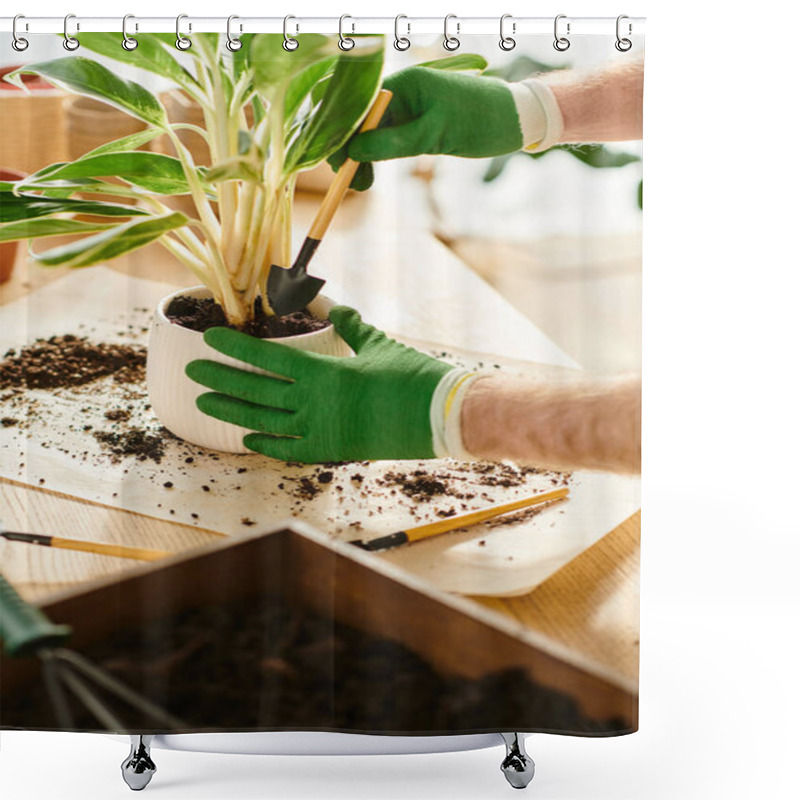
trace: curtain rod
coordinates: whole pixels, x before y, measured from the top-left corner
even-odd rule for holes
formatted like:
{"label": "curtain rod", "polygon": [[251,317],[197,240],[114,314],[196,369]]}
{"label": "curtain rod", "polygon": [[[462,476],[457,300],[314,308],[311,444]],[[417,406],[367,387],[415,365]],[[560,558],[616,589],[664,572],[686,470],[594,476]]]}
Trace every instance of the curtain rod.
{"label": "curtain rod", "polygon": [[[358,33],[395,35],[396,17],[366,17],[345,15],[341,24],[339,17],[309,17],[294,15],[287,18],[288,33],[293,34],[307,32],[337,34],[341,31],[346,34]],[[617,17],[571,17],[562,15],[559,24],[564,29],[569,24],[569,35],[616,35]],[[449,20],[448,32],[458,35],[483,34],[500,34],[500,17],[454,17]],[[554,30],[554,17],[512,17],[506,17],[505,30],[514,35],[552,35]],[[401,16],[396,23],[401,35],[444,35],[444,17]],[[245,33],[284,33],[284,17],[251,17],[235,17],[231,29],[236,36]],[[61,34],[64,29],[64,17],[21,16],[17,23],[17,33],[22,34]],[[92,17],[76,15],[70,19],[70,32],[84,32],[122,31],[122,17]],[[128,33],[159,33],[176,31],[175,17],[133,17],[129,19]],[[188,15],[181,20],[181,29],[187,33],[226,32],[228,23],[228,17],[205,17]],[[644,35],[645,17],[631,17],[624,19],[624,35]],[[0,17],[0,32],[12,33],[13,17]]]}

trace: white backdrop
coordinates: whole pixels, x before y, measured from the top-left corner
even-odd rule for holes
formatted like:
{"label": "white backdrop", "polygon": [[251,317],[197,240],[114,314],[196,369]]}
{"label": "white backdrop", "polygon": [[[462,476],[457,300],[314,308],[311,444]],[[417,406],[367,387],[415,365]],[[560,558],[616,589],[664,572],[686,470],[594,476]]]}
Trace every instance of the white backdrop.
{"label": "white backdrop", "polygon": [[[542,800],[689,800],[796,797],[799,700],[798,665],[800,526],[796,509],[799,393],[797,381],[800,286],[797,229],[798,162],[793,141],[797,68],[793,45],[800,23],[798,7],[776,2],[740,9],[728,3],[640,3],[624,7],[611,2],[510,3],[502,8],[475,1],[411,0],[400,5],[348,0],[347,7],[303,0],[277,7],[241,0],[236,8],[155,0],[134,0],[118,14],[371,14],[498,16],[502,13],[584,16],[648,15],[645,126],[645,427],[642,613],[641,732],[635,736],[607,741],[534,736],[529,744],[539,769],[527,795]],[[159,772],[147,794],[167,800],[256,800],[452,798],[483,800],[511,795],[498,769],[501,750],[440,756],[292,759],[157,753]],[[3,733],[0,742],[0,785],[4,798],[105,800],[128,794],[117,769],[126,748],[105,738],[63,734]],[[4,14],[109,14],[107,3],[89,0],[68,7],[52,0],[39,0],[32,6],[10,6]]]}

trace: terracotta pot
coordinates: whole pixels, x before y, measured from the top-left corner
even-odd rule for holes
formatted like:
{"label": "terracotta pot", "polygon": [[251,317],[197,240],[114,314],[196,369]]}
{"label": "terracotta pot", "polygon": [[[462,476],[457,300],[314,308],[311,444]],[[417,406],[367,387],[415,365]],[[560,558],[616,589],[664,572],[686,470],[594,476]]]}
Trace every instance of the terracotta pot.
{"label": "terracotta pot", "polygon": [[[252,453],[241,443],[247,429],[209,417],[197,408],[195,402],[197,397],[208,390],[186,376],[185,367],[191,361],[197,359],[210,359],[252,372],[265,374],[269,373],[238,360],[227,357],[205,344],[202,333],[188,329],[170,321],[165,312],[173,299],[179,296],[206,298],[212,296],[205,286],[177,291],[162,299],[155,312],[149,335],[147,366],[147,385],[152,408],[163,425],[174,434],[185,440],[210,449],[234,453]],[[326,355],[348,356],[353,353],[330,325],[321,330],[293,337],[280,338],[280,344]],[[325,296],[318,296],[308,307],[317,318],[325,318],[335,303]]]}
{"label": "terracotta pot", "polygon": [[28,175],[52,163],[66,160],[66,142],[63,109],[67,94],[59,89],[34,75],[22,76],[27,92],[4,80],[4,76],[14,71],[18,66],[0,68],[0,164],[8,164]]}
{"label": "terracotta pot", "polygon": [[[0,244],[0,284],[6,283],[11,278],[18,250],[19,241],[11,241]],[[0,181],[17,181],[26,176],[23,173],[16,170],[0,168]]]}

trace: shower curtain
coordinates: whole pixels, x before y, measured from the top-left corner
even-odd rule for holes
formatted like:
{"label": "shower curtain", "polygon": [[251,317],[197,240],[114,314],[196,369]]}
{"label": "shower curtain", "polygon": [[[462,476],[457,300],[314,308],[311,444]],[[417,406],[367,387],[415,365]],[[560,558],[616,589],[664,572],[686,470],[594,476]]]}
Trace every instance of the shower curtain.
{"label": "shower curtain", "polygon": [[[2,729],[163,732],[315,730],[405,735],[516,731],[615,736],[637,729],[642,37],[580,36],[494,36],[399,37],[248,33],[234,26],[228,34],[192,33],[97,33],[36,37],[24,49],[4,36],[0,93],[0,237],[2,241],[2,574],[24,600],[3,594]],[[76,652],[137,695],[120,697],[69,658]],[[23,600],[42,612],[18,621]]]}

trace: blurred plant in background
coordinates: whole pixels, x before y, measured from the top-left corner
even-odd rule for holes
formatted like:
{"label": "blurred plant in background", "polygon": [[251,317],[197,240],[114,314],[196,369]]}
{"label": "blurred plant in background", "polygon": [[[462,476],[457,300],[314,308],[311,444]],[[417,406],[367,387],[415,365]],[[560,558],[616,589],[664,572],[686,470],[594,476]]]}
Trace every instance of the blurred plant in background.
{"label": "blurred plant in background", "polygon": [[[541,152],[531,153],[522,151],[493,158],[483,176],[483,182],[491,182],[500,176],[511,159],[519,155],[534,159],[543,158],[556,151],[562,151],[568,153],[581,162],[595,169],[617,168],[641,161],[638,155],[618,150],[613,150],[602,144],[561,144]],[[564,68],[552,66],[523,55],[518,57],[502,68],[486,70],[484,74],[494,76],[510,82],[522,81],[536,74],[540,74]],[[642,208],[643,185],[640,180],[637,189],[638,208]]]}

